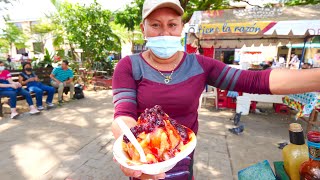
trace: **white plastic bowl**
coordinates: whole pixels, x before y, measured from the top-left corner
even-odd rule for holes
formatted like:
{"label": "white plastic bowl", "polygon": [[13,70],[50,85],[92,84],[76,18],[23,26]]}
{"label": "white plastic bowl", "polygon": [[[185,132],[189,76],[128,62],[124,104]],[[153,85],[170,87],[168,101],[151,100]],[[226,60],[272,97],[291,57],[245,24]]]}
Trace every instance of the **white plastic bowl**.
{"label": "white plastic bowl", "polygon": [[186,145],[186,149],[178,153],[175,157],[165,161],[157,163],[151,164],[134,165],[130,165],[126,162],[130,161],[127,156],[122,147],[123,135],[123,133],[115,142],[113,148],[113,153],[114,157],[117,161],[119,163],[123,166],[130,169],[134,170],[138,170],[145,174],[154,175],[167,172],[168,171],[174,167],[177,163],[192,153],[196,146],[197,142],[196,136],[193,132],[190,136],[191,136],[191,141]]}

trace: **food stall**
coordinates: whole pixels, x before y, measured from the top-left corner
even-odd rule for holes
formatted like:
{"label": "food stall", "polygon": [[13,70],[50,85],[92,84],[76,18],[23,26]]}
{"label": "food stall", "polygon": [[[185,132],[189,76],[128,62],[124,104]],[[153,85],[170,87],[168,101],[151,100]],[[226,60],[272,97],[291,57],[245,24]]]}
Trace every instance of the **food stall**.
{"label": "food stall", "polygon": [[[306,57],[310,57],[319,58],[320,51],[316,50],[308,50],[308,42],[316,36],[320,36],[320,11],[319,13],[320,5],[307,6],[282,7],[264,8],[240,9],[200,11],[195,11],[189,22],[185,27],[185,50],[190,53],[199,52],[200,47],[205,56],[208,56],[227,63],[227,59],[234,58],[232,63],[239,64],[241,69],[258,69],[260,64],[269,61],[282,59],[283,67],[288,66],[290,59],[292,53],[299,53],[301,62]],[[277,97],[254,94],[243,94],[246,96],[250,96],[253,101],[264,102],[279,103],[282,97]],[[296,44],[303,44],[301,49],[294,48]],[[233,56],[225,56],[233,50],[234,52]]]}
{"label": "food stall", "polygon": [[[216,59],[225,61],[225,60],[233,57],[236,62],[240,60],[240,64],[247,61],[248,52],[261,52],[256,60],[249,61],[250,65],[260,63],[266,60],[271,60],[275,58],[279,58],[278,53],[279,49],[285,49],[284,58],[289,61],[294,48],[294,44],[307,44],[309,38],[320,34],[320,22],[319,18],[320,14],[320,5],[314,5],[310,6],[285,7],[263,8],[239,9],[200,11],[195,11],[189,22],[185,27],[186,52],[197,52],[200,46],[206,56],[210,56]],[[223,52],[228,52],[234,51],[233,55],[226,57]],[[240,54],[240,59],[235,58]],[[302,55],[303,49],[300,54]]]}

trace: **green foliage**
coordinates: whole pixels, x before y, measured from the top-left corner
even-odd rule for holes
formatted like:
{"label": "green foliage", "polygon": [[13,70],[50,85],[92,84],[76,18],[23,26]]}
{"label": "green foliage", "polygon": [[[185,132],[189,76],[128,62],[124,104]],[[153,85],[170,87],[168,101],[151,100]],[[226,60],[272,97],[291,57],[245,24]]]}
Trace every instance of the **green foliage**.
{"label": "green foliage", "polygon": [[31,29],[32,33],[37,34],[44,35],[51,32],[55,29],[55,25],[51,23],[42,21],[41,22],[32,26]]}
{"label": "green foliage", "polygon": [[[85,60],[91,63],[95,61],[100,61],[107,56],[107,53],[111,51],[120,51],[120,38],[113,32],[109,25],[110,20],[112,13],[108,10],[103,10],[100,4],[99,5],[96,1],[88,6],[81,6],[78,4],[73,4],[65,2],[60,5],[56,23],[62,26],[66,34],[66,38],[69,42],[72,48],[81,48],[83,51],[82,55]],[[62,37],[56,40],[62,40]]]}
{"label": "green foliage", "polygon": [[50,54],[48,50],[49,49],[45,49],[45,53],[43,59],[38,59],[36,58],[32,59],[32,66],[35,68],[41,68],[52,67],[52,63],[54,62],[54,54]]}
{"label": "green foliage", "polygon": [[45,49],[44,48],[45,45],[47,40],[50,38],[49,35],[51,33],[56,29],[55,25],[52,23],[47,22],[43,21],[39,22],[41,23],[36,24],[31,27],[31,33],[37,35],[36,37],[36,41],[41,43],[41,45],[40,49],[41,53],[44,53]]}
{"label": "green foliage", "polygon": [[125,43],[129,43],[133,42],[134,44],[138,44],[142,45],[144,42],[143,34],[141,32],[139,26],[135,26],[133,31],[130,31],[124,27],[120,24],[116,24],[115,22],[111,22],[110,25],[111,28],[114,33],[118,35],[121,40],[121,42]]}
{"label": "green foliage", "polygon": [[137,25],[138,27],[142,20],[142,9],[144,1],[145,0],[136,0],[132,2],[131,3],[130,5],[126,5],[125,9],[122,11],[117,11],[115,14],[115,23],[123,25],[128,31],[134,31],[136,28]]}
{"label": "green foliage", "polygon": [[183,16],[183,20],[184,22],[188,22],[190,19],[194,11],[214,10],[219,9],[224,9],[228,7],[228,0],[201,0],[203,1],[195,0],[180,0],[181,6],[184,8],[185,12]]}
{"label": "green foliage", "polygon": [[288,0],[285,4],[289,6],[301,5],[314,4],[319,4],[320,2],[320,0]]}
{"label": "green foliage", "polygon": [[[116,12],[115,17],[115,22],[122,25],[130,31],[132,31],[136,28],[134,27],[137,26],[141,23],[142,19],[142,9],[144,1],[145,0],[134,0],[131,4],[126,6],[124,10]],[[183,16],[183,20],[184,22],[188,22],[192,15],[194,11],[221,9],[227,8],[229,0],[200,0],[202,1],[196,0],[180,0],[181,5],[185,12]]]}
{"label": "green foliage", "polygon": [[18,49],[26,47],[25,45],[25,41],[26,43],[28,37],[24,34],[22,29],[18,28],[14,23],[6,22],[6,26],[3,30],[2,28],[3,33],[0,37],[0,38],[5,47],[9,47],[11,51],[12,47],[13,43]]}
{"label": "green foliage", "polygon": [[126,5],[125,9],[123,11],[119,11],[115,12],[115,23],[117,23],[113,26],[121,25],[119,26],[121,27],[116,29],[121,29],[123,30],[121,31],[126,33],[126,35],[121,37],[125,39],[124,42],[128,42],[132,43],[132,49],[133,51],[134,44],[144,44],[144,40],[143,35],[140,31],[140,26],[139,26],[142,20],[142,9],[144,1],[145,0],[136,0],[130,3],[130,5]]}
{"label": "green foliage", "polygon": [[7,53],[9,49],[10,48],[9,43],[6,39],[2,38],[0,38],[0,53]]}

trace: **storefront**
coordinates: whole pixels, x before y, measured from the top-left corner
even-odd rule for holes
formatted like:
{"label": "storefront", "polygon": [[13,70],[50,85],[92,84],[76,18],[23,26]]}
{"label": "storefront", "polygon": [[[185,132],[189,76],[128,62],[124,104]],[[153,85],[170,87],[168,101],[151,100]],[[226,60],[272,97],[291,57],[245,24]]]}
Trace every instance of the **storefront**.
{"label": "storefront", "polygon": [[[298,54],[303,61],[309,56],[313,58],[318,51],[311,48],[306,48],[308,43],[313,36],[320,35],[320,11],[319,13],[320,5],[315,5],[311,6],[288,7],[266,8],[243,9],[225,10],[203,11],[196,11],[185,28],[186,38],[186,52],[193,52],[203,52],[204,55],[209,56],[229,64],[236,63],[240,63],[258,64],[264,61],[268,61],[281,58],[288,62],[292,53]],[[303,44],[302,48],[296,48],[295,44]]]}

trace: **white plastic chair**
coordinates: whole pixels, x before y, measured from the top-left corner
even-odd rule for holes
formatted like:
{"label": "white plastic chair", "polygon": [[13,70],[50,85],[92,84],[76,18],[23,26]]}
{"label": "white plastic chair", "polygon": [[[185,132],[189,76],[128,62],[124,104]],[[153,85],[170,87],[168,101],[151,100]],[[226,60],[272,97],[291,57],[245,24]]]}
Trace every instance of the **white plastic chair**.
{"label": "white plastic chair", "polygon": [[205,88],[204,89],[204,90],[201,95],[199,100],[199,104],[198,111],[201,107],[203,103],[205,106],[206,102],[206,99],[209,98],[213,97],[215,100],[215,106],[217,110],[218,108],[218,103],[217,92],[217,88],[208,85],[208,87],[207,92]]}

